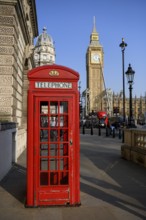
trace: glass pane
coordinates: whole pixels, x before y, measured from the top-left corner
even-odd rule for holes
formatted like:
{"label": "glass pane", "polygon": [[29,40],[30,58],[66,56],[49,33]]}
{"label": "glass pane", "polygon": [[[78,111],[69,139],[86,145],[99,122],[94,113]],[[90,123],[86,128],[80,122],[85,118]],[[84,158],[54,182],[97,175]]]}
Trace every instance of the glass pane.
{"label": "glass pane", "polygon": [[65,116],[61,116],[60,119],[60,127],[67,127],[68,125],[68,116],[67,115]]}
{"label": "glass pane", "polygon": [[63,158],[63,170],[68,170],[69,166],[68,168],[68,158],[66,157],[67,158]]}
{"label": "glass pane", "polygon": [[40,104],[40,114],[48,114],[48,102],[41,101]]}
{"label": "glass pane", "polygon": [[48,130],[41,129],[40,132],[40,140],[41,142],[45,142],[48,141]]}
{"label": "glass pane", "polygon": [[69,144],[65,143],[63,145],[63,156],[67,156],[68,154],[68,145]]}
{"label": "glass pane", "polygon": [[48,185],[48,173],[40,173],[40,185]]}
{"label": "glass pane", "polygon": [[64,143],[60,144],[59,152],[59,156],[67,156],[68,154],[68,144],[67,143]]}
{"label": "glass pane", "polygon": [[68,170],[68,158],[66,157],[64,158],[60,158],[60,169],[58,170]]}
{"label": "glass pane", "polygon": [[54,127],[58,126],[58,116],[54,116],[52,117],[51,115],[50,120],[50,127]]}
{"label": "glass pane", "polygon": [[48,145],[46,144],[41,144],[40,147],[40,156],[48,156]]}
{"label": "glass pane", "polygon": [[60,141],[68,141],[68,130],[66,129],[60,129]]}
{"label": "glass pane", "polygon": [[59,156],[63,156],[64,152],[63,154],[63,144],[60,144],[60,151]]}
{"label": "glass pane", "polygon": [[50,132],[50,141],[52,142],[56,142],[58,139],[58,130],[54,129],[51,129]]}
{"label": "glass pane", "polygon": [[46,116],[41,116],[40,119],[40,126],[43,127],[48,127],[48,117]]}
{"label": "glass pane", "polygon": [[58,112],[58,102],[56,101],[51,101],[50,104],[50,114],[57,114]]}
{"label": "glass pane", "polygon": [[64,125],[64,119],[62,115],[60,118],[60,127],[63,127]]}
{"label": "glass pane", "polygon": [[50,170],[58,170],[58,159],[54,158],[51,158],[50,161]]}
{"label": "glass pane", "polygon": [[68,113],[68,102],[67,102],[63,101],[65,102],[60,102],[60,113]]}
{"label": "glass pane", "polygon": [[50,144],[50,156],[57,156],[58,154],[58,144]]}
{"label": "glass pane", "polygon": [[64,162],[63,158],[60,158],[60,170],[63,170],[64,166]]}
{"label": "glass pane", "polygon": [[58,185],[59,183],[58,172],[51,172],[50,175],[50,185]]}
{"label": "glass pane", "polygon": [[40,170],[48,170],[48,159],[46,158],[40,158]]}
{"label": "glass pane", "polygon": [[68,172],[61,172],[60,175],[60,184],[63,185],[69,184],[68,178],[69,179],[68,177],[68,175],[69,177]]}

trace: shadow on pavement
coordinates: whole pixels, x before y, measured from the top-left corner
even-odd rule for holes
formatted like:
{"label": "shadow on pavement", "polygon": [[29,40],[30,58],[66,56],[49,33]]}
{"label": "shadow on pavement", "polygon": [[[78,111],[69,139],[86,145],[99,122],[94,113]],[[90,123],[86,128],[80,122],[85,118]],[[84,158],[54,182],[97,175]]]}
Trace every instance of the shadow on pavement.
{"label": "shadow on pavement", "polygon": [[0,185],[3,188],[14,197],[19,201],[24,204],[25,200],[26,192],[26,168],[18,164],[13,164],[12,168],[11,169],[5,177],[1,180]]}
{"label": "shadow on pavement", "polygon": [[[131,202],[126,201],[124,198],[119,198],[116,196],[110,194],[103,190],[98,189],[99,184],[100,185],[104,188],[106,183],[106,187],[111,188],[113,188],[113,185],[107,184],[107,183],[93,178],[89,178],[85,177],[82,176],[82,179],[84,179],[88,181],[93,184],[94,183],[95,185],[95,181],[97,186],[98,187],[89,185],[91,184],[83,183],[81,180],[81,191],[96,198],[97,199],[99,199],[112,205],[128,212],[136,216],[142,218],[140,219],[145,219],[146,217],[146,216],[142,214],[142,212],[145,212],[145,208],[140,205],[136,205]],[[119,191],[119,189],[115,189],[113,190]],[[136,211],[136,210],[140,210],[140,211]],[[139,212],[141,211],[141,213]]]}

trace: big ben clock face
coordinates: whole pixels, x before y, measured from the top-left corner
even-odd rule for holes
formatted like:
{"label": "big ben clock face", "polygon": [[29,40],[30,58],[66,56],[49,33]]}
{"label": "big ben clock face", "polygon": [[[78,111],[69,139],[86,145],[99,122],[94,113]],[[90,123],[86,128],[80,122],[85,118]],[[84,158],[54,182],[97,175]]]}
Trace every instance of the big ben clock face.
{"label": "big ben clock face", "polygon": [[95,52],[91,53],[91,62],[94,63],[100,63],[100,57],[99,53]]}

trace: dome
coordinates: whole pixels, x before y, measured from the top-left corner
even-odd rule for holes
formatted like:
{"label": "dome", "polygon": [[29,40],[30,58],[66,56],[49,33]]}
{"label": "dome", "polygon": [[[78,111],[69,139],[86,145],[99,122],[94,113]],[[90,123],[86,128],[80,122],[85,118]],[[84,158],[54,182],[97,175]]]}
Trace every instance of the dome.
{"label": "dome", "polygon": [[55,63],[55,59],[56,55],[55,53],[55,49],[52,37],[51,36],[47,34],[47,30],[44,26],[42,34],[40,34],[37,40],[36,44],[34,48],[34,56],[33,54],[35,66],[39,66],[51,64]]}
{"label": "dome", "polygon": [[39,36],[36,43],[36,47],[41,46],[47,45],[50,46],[52,45],[53,47],[53,40],[51,36],[47,34],[47,30],[45,26],[43,29],[43,33]]}

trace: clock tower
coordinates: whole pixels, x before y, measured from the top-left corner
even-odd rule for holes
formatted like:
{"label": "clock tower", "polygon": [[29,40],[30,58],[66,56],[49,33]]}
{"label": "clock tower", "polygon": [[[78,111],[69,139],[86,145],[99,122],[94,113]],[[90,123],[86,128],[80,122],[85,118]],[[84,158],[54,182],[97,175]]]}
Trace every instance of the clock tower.
{"label": "clock tower", "polygon": [[96,30],[95,19],[94,17],[93,30],[90,36],[90,43],[87,50],[86,57],[86,63],[87,83],[87,89],[89,93],[88,99],[89,99],[87,103],[88,103],[87,110],[88,108],[88,113],[92,111],[99,111],[103,110],[102,107],[102,95],[104,88],[103,68],[103,48],[100,43],[99,40],[99,36]]}

